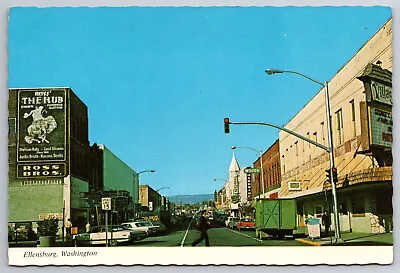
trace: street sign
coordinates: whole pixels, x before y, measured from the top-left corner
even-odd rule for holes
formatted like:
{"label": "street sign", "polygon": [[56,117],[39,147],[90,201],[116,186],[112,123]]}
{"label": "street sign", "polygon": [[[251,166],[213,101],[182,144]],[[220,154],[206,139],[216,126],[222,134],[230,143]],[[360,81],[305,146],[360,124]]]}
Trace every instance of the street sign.
{"label": "street sign", "polygon": [[246,173],[261,173],[261,169],[259,168],[245,168],[244,171]]}
{"label": "street sign", "polygon": [[102,210],[111,210],[111,198],[102,198]]}

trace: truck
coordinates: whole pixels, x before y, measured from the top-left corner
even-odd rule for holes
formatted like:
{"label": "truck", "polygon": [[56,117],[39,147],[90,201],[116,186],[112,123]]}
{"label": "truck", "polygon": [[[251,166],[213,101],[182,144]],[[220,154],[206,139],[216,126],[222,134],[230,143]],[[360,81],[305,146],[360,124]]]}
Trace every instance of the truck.
{"label": "truck", "polygon": [[295,199],[257,199],[255,208],[256,236],[257,238],[262,239],[267,235],[271,235],[275,238],[284,239],[286,235],[293,235],[294,230],[297,230],[297,226],[296,215],[297,212],[296,201]]}

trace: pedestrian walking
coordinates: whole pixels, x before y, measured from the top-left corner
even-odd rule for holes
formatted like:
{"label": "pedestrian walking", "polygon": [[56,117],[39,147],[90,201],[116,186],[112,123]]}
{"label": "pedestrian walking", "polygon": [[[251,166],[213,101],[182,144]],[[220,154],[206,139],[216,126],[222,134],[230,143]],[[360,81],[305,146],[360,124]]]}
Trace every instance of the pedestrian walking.
{"label": "pedestrian walking", "polygon": [[209,239],[207,232],[207,231],[209,228],[209,224],[205,216],[206,211],[203,211],[201,216],[198,222],[196,223],[197,227],[201,234],[199,238],[193,242],[192,241],[192,246],[195,246],[203,240],[205,240],[205,244],[207,247],[210,246]]}
{"label": "pedestrian walking", "polygon": [[71,234],[71,230],[72,226],[73,226],[71,220],[70,222],[70,218],[69,217],[65,223],[66,233],[67,238],[69,238]]}
{"label": "pedestrian walking", "polygon": [[325,235],[327,236],[329,235],[329,231],[331,223],[331,216],[329,215],[327,210],[325,210],[323,215],[322,216],[322,224],[325,228]]}
{"label": "pedestrian walking", "polygon": [[91,230],[91,226],[89,222],[88,222],[85,227],[86,231],[86,233],[89,233]]}

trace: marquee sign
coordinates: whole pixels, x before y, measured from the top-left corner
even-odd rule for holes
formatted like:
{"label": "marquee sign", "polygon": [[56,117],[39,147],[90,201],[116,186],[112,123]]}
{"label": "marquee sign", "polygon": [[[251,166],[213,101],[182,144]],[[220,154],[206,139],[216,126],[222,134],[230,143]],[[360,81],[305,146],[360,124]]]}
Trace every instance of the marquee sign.
{"label": "marquee sign", "polygon": [[393,125],[392,112],[370,106],[368,108],[369,117],[370,135],[370,141],[371,145],[382,146],[380,147],[391,148],[392,146],[393,138],[392,129]]}
{"label": "marquee sign", "polygon": [[67,160],[66,159],[66,89],[26,89],[18,90],[18,101],[17,130],[18,134],[17,147],[17,162],[63,161]]}
{"label": "marquee sign", "polygon": [[372,81],[371,82],[371,93],[373,101],[374,101],[380,102],[391,106],[393,105],[392,98],[392,87],[378,82]]}

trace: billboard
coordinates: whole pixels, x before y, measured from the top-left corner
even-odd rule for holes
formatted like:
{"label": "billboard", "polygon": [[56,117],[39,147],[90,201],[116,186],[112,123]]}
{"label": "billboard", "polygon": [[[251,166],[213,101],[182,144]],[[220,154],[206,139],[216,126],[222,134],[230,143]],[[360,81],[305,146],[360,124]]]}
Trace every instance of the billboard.
{"label": "billboard", "polygon": [[28,89],[18,90],[17,123],[17,163],[56,162],[62,162],[66,160],[66,116],[67,106],[66,102],[67,90],[62,88]]}

